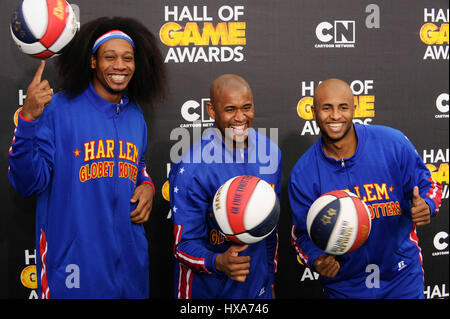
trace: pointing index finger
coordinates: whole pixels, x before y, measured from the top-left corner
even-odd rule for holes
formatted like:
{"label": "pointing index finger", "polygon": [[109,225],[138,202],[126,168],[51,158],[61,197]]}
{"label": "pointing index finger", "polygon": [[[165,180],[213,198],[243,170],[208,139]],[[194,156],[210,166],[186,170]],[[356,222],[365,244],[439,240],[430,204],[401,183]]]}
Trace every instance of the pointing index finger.
{"label": "pointing index finger", "polygon": [[32,81],[33,83],[38,84],[41,82],[42,75],[45,67],[45,61],[46,60],[42,59],[38,68],[36,72]]}

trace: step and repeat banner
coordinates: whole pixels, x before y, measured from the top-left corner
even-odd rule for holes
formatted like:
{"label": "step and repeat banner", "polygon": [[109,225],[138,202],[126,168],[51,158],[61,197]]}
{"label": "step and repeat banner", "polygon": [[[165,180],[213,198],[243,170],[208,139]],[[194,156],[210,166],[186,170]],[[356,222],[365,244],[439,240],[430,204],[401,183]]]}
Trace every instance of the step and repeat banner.
{"label": "step and repeat banner", "polygon": [[[71,4],[80,24],[101,16],[129,16],[139,19],[157,36],[169,74],[170,94],[164,102],[145,112],[148,126],[148,144],[147,163],[156,188],[155,201],[149,222],[145,226],[149,242],[150,264],[150,298],[173,298],[173,239],[167,192],[167,177],[171,166],[170,151],[177,140],[171,139],[171,130],[185,127],[193,140],[197,132],[214,125],[206,110],[211,82],[222,73],[236,73],[246,78],[253,90],[256,114],[253,126],[266,129],[267,135],[277,142],[283,154],[283,181],[279,230],[279,261],[275,287],[277,298],[323,298],[317,273],[299,263],[290,244],[291,216],[287,192],[289,174],[296,161],[319,137],[319,130],[312,116],[310,107],[314,90],[320,81],[333,77],[341,78],[349,83],[356,97],[357,107],[355,122],[370,125],[378,124],[391,126],[404,132],[413,143],[435,179],[443,184],[443,196],[440,214],[427,226],[418,228],[425,273],[425,298],[449,298],[449,208],[448,204],[449,158],[449,6],[448,0],[397,0],[393,1],[329,0],[212,0],[208,1],[116,0],[72,0]],[[8,152],[15,127],[14,117],[24,101],[27,87],[38,65],[38,61],[21,53],[13,43],[9,28],[10,16],[19,0],[1,0],[0,5],[0,40],[2,44],[2,71],[0,75],[0,89],[2,100],[0,111],[0,183],[2,198],[0,224],[0,298],[37,299],[34,230],[36,198],[23,198],[14,191],[8,181]],[[49,59],[43,77],[56,86],[57,78],[53,60]]]}

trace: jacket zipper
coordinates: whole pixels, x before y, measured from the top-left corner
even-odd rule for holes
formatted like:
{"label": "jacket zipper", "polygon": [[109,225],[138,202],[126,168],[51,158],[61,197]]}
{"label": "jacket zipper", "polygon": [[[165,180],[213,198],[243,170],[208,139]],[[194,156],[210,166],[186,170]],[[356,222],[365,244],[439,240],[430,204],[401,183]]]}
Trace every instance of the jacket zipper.
{"label": "jacket zipper", "polygon": [[[348,187],[351,191],[351,187],[352,183],[348,169],[345,167],[345,163],[344,158],[341,158],[341,165],[342,169],[344,169],[347,175],[348,185],[350,186]],[[360,250],[361,248],[364,252],[364,253],[366,260],[366,269],[370,262],[370,258],[368,250],[367,251],[366,247],[361,247]],[[375,299],[377,296],[375,289],[372,289],[372,295]]]}
{"label": "jacket zipper", "polygon": [[[113,227],[115,228],[119,225],[116,225],[117,221],[116,215],[118,214],[117,207],[118,204],[119,172],[118,157],[120,152],[118,147],[119,145],[118,119],[120,110],[119,107],[119,103],[116,106],[116,114],[113,115],[114,134],[115,134],[114,138],[115,142],[115,149],[118,152],[114,156],[114,160],[117,174],[115,174],[114,183],[113,206]],[[122,262],[119,256],[118,264],[114,267],[119,267]],[[117,245],[120,251],[122,245],[118,241]],[[119,292],[122,296],[123,291]]]}

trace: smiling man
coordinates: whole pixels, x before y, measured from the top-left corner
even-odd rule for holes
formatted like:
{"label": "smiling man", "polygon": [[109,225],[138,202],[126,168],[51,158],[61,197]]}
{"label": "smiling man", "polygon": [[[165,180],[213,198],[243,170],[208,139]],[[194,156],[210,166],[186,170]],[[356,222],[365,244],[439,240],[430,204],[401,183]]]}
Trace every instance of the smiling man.
{"label": "smiling man", "polygon": [[[233,244],[222,235],[212,216],[212,206],[214,195],[221,185],[231,178],[240,175],[251,175],[259,177],[273,186],[279,198],[281,191],[281,153],[277,145],[265,136],[254,130],[252,126],[255,110],[252,91],[249,85],[242,77],[232,74],[225,74],[214,80],[210,88],[211,101],[207,106],[209,114],[215,121],[215,127],[185,153],[177,163],[173,164],[169,175],[171,212],[174,225],[175,283],[175,297],[181,299],[202,298],[236,298],[247,299],[262,298],[267,299],[273,297],[274,276],[276,271],[278,259],[277,254],[278,238],[277,231],[273,231],[269,236],[259,242],[249,245]],[[277,168],[268,174],[262,173],[261,167],[266,165],[261,156],[262,150],[270,150],[271,162],[275,162]],[[215,161],[207,161],[203,155],[201,162],[192,160],[196,153],[204,155],[204,150],[212,150],[220,154]]]}
{"label": "smiling man", "polygon": [[146,168],[147,128],[139,102],[147,105],[164,94],[166,84],[163,60],[156,39],[145,26],[133,19],[120,17],[108,18],[104,17],[85,23],[57,61],[62,90],[54,95],[47,80],[42,80],[46,61],[41,62],[29,87],[10,151],[9,179],[12,186],[23,196],[37,195],[36,229],[38,293],[41,298],[147,298],[149,293],[148,245],[143,223],[148,221],[153,202],[154,187]]}
{"label": "smiling man", "polygon": [[126,90],[135,70],[134,49],[134,44],[131,39],[124,33],[120,31],[112,31],[100,37],[94,45],[93,54],[91,58],[91,67],[94,71],[92,81],[94,89],[107,100],[113,103],[119,103],[122,95]]}
{"label": "smiling man", "polygon": [[313,115],[321,131],[324,151],[331,157],[336,157],[339,159],[349,157],[356,151],[357,139],[352,121],[356,107],[352,90],[346,83],[337,79],[329,79],[317,87],[314,96],[314,104],[312,108]]}
{"label": "smiling man", "polygon": [[[433,180],[429,171],[411,143],[401,131],[384,126],[352,124],[356,107],[352,91],[347,83],[339,79],[329,79],[324,81],[316,88],[314,96],[313,114],[321,132],[321,138],[301,156],[291,172],[288,189],[293,216],[292,243],[301,261],[320,274],[326,298],[356,298],[360,299],[373,298],[424,298],[424,277],[421,252],[416,227],[429,224],[432,217],[438,213],[441,202],[441,185]],[[357,251],[338,257],[328,255],[316,247],[308,235],[306,224],[308,210],[312,204],[320,195],[333,190],[348,190],[357,194],[365,201],[372,213],[372,228],[367,240]],[[383,190],[383,186],[387,191],[372,194],[372,188]],[[394,215],[392,207],[396,207]]]}
{"label": "smiling man", "polygon": [[254,115],[253,97],[252,92],[247,82],[242,78],[236,75],[230,74],[226,74],[217,78],[210,87],[210,102],[206,103],[209,116],[215,120],[215,125],[220,131],[226,142],[231,148],[242,147],[248,147],[247,140],[249,131],[252,126]]}

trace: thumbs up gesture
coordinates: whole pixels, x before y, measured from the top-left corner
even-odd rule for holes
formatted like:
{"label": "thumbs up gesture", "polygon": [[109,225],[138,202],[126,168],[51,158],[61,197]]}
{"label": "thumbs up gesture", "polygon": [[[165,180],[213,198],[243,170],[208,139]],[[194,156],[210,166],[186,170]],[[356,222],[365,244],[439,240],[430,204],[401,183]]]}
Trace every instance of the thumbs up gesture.
{"label": "thumbs up gesture", "polygon": [[245,282],[247,276],[250,272],[250,256],[239,256],[239,252],[241,252],[247,249],[248,245],[239,246],[237,245],[232,245],[223,253],[218,255],[215,260],[215,264],[216,270],[220,271],[225,273],[229,278],[238,282]]}
{"label": "thumbs up gesture", "polygon": [[44,107],[50,103],[53,94],[48,81],[46,80],[41,81],[42,76],[45,66],[45,60],[41,60],[41,62],[35,74],[33,79],[29,85],[27,89],[27,96],[25,100],[21,114],[26,120],[33,121],[40,117],[43,111]]}
{"label": "thumbs up gesture", "polygon": [[418,226],[429,224],[431,219],[430,214],[430,209],[423,198],[420,195],[418,186],[415,186],[413,190],[413,196],[412,200],[411,211],[412,221]]}

